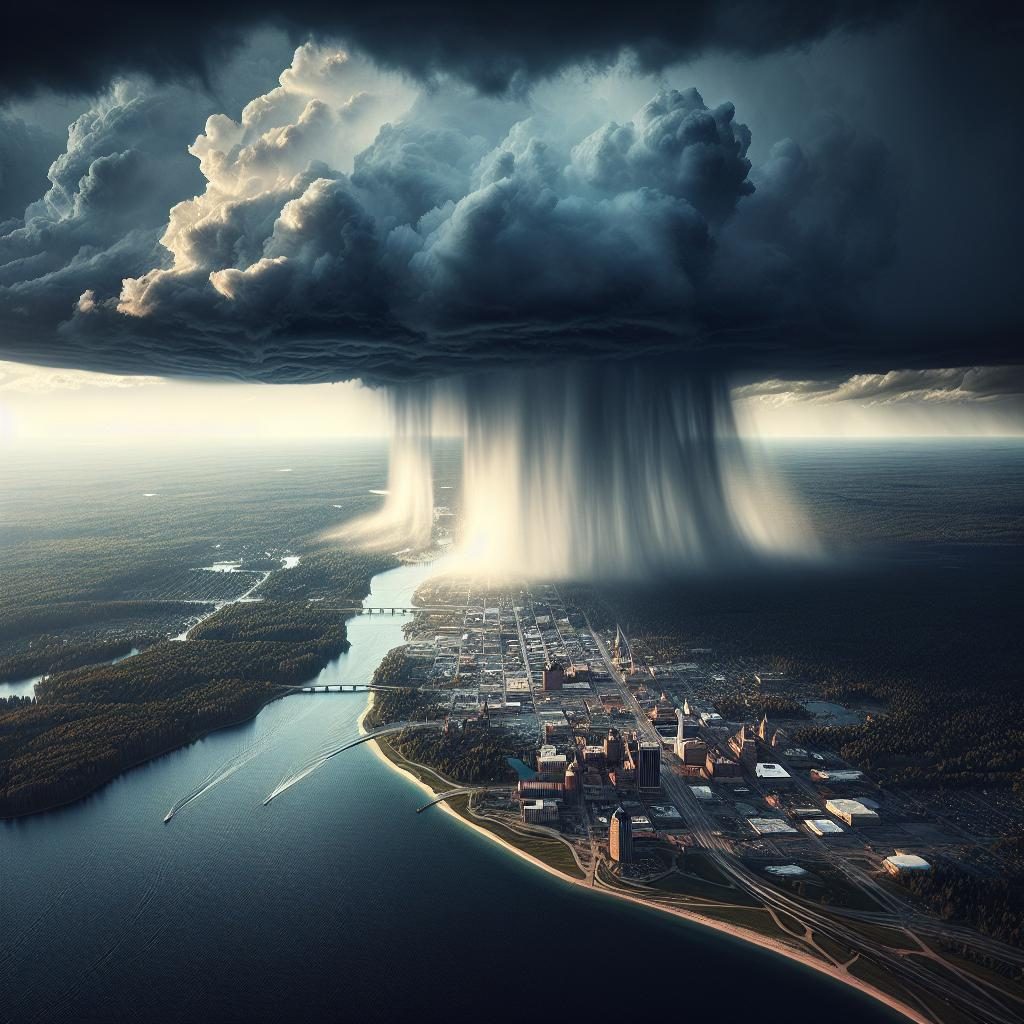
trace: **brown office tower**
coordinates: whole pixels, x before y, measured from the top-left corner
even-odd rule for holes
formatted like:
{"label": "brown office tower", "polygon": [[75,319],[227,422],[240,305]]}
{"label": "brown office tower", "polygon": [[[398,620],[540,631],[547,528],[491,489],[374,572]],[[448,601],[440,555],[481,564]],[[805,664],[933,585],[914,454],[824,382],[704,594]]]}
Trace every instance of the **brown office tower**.
{"label": "brown office tower", "polygon": [[567,802],[574,802],[578,801],[581,789],[577,775],[575,765],[569,764],[566,770],[564,778],[565,796]]}
{"label": "brown office tower", "polygon": [[565,673],[563,667],[557,663],[548,663],[543,670],[542,675],[542,691],[548,692],[561,690],[565,681]]}
{"label": "brown office tower", "polygon": [[630,865],[633,861],[633,845],[631,820],[629,816],[620,805],[612,815],[609,828],[609,850],[612,861]]}
{"label": "brown office tower", "polygon": [[621,763],[622,759],[622,741],[618,729],[610,728],[608,734],[604,741],[604,751],[606,764],[611,767],[615,766]]}

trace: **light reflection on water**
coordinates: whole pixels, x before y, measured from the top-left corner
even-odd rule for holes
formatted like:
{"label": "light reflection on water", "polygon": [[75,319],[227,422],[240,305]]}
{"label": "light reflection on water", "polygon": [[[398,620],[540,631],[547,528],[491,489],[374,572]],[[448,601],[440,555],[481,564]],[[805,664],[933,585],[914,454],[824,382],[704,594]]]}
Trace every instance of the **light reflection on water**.
{"label": "light reflection on water", "polygon": [[[12,1021],[255,1021],[304,1020],[477,1019],[485,1004],[489,1020],[511,1020],[566,999],[566,980],[614,954],[616,975],[642,982],[654,964],[699,963],[704,981],[742,976],[753,992],[772,990],[775,997],[758,1010],[760,1021],[790,1021],[793,1000],[812,999],[820,1013],[851,1013],[864,1022],[897,1018],[845,988],[741,943],[628,906],[600,899],[529,868],[442,813],[415,814],[423,794],[379,760],[367,744],[345,752],[264,808],[261,801],[282,777],[340,738],[356,733],[366,694],[294,695],[269,705],[252,722],[220,732],[131,771],[77,805],[45,815],[0,824],[0,1018]],[[401,641],[402,616],[363,616],[350,621],[351,649],[323,671],[331,682],[365,682],[384,653]],[[540,929],[564,937],[556,971],[541,973],[532,984],[529,1001],[508,978],[508,952]],[[430,567],[409,565],[377,578],[369,602],[405,604]],[[255,752],[242,768],[163,824],[165,810],[231,759]],[[599,984],[596,992],[611,1013],[635,1007],[634,988]],[[710,1015],[721,999],[719,986],[703,983],[687,991],[689,1008]],[[614,934],[630,935],[627,943],[609,943]]]}

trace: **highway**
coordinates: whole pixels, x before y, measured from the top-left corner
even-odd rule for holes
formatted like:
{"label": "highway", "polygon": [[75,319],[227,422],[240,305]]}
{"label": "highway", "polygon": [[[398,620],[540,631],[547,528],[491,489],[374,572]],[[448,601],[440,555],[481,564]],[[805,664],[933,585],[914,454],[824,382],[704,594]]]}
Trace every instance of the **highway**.
{"label": "highway", "polygon": [[[1004,989],[993,986],[933,953],[914,928],[934,939],[948,933],[947,926],[932,918],[927,929],[920,926],[924,916],[885,891],[864,873],[847,864],[840,864],[840,870],[877,899],[877,892],[885,898],[880,901],[890,912],[869,915],[872,922],[900,930],[921,949],[897,952],[872,941],[827,911],[777,889],[745,866],[733,853],[729,840],[717,835],[706,813],[675,764],[666,764],[663,756],[662,787],[687,819],[694,839],[721,873],[740,889],[762,902],[767,909],[788,915],[804,927],[808,939],[813,931],[884,967],[896,977],[931,992],[972,1019],[993,1024],[1020,1024],[1024,1003],[1014,1012],[1007,1008],[1008,997]],[[605,643],[588,621],[588,626],[610,674],[619,686],[624,700],[633,711],[642,738],[664,743],[610,657]],[[960,936],[977,948],[991,948],[991,943],[967,929],[957,929]],[[904,997],[927,1019],[936,1020],[933,1010],[908,991]],[[921,956],[939,960],[954,978],[941,975],[921,963]],[[1011,950],[1015,962],[1021,961],[1019,952]],[[843,860],[830,854],[831,864]]]}

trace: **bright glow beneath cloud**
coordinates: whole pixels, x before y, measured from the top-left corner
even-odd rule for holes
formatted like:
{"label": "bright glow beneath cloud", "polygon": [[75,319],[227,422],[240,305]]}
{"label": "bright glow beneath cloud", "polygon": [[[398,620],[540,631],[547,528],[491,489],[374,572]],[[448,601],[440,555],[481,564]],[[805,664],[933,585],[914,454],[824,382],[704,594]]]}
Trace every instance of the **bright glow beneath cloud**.
{"label": "bright glow beneath cloud", "polygon": [[[101,374],[0,361],[0,444],[130,444],[165,443],[328,440],[346,437],[383,437],[390,432],[385,393],[352,382],[315,385],[267,385]],[[1010,387],[1007,394],[968,392],[963,385],[950,386],[944,394],[935,381],[962,380],[976,387],[976,380],[964,371],[939,370],[915,387],[894,375],[861,376],[838,382],[768,381],[733,389],[741,434],[764,437],[865,437],[1021,435],[1024,431],[1021,397]],[[881,389],[898,378],[901,387]],[[453,433],[449,425],[441,424],[440,433]]]}
{"label": "bright glow beneath cloud", "polygon": [[154,377],[128,377],[0,362],[0,444],[107,444],[111,445],[174,444],[226,441],[255,443],[383,436],[388,432],[386,402],[382,393],[353,382],[316,385],[267,385],[214,381],[183,381]]}

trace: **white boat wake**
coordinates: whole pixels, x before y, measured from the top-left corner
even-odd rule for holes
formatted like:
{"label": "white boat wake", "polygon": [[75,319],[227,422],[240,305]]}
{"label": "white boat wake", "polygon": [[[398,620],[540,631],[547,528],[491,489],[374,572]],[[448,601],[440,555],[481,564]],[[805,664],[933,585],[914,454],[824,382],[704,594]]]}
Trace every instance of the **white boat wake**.
{"label": "white boat wake", "polygon": [[[173,804],[163,819],[165,824],[169,822],[183,809],[232,776],[264,752],[274,739],[282,725],[278,724],[264,734],[248,747],[234,755],[222,764],[195,788]],[[293,723],[299,721],[313,711],[311,707],[289,722]]]}

